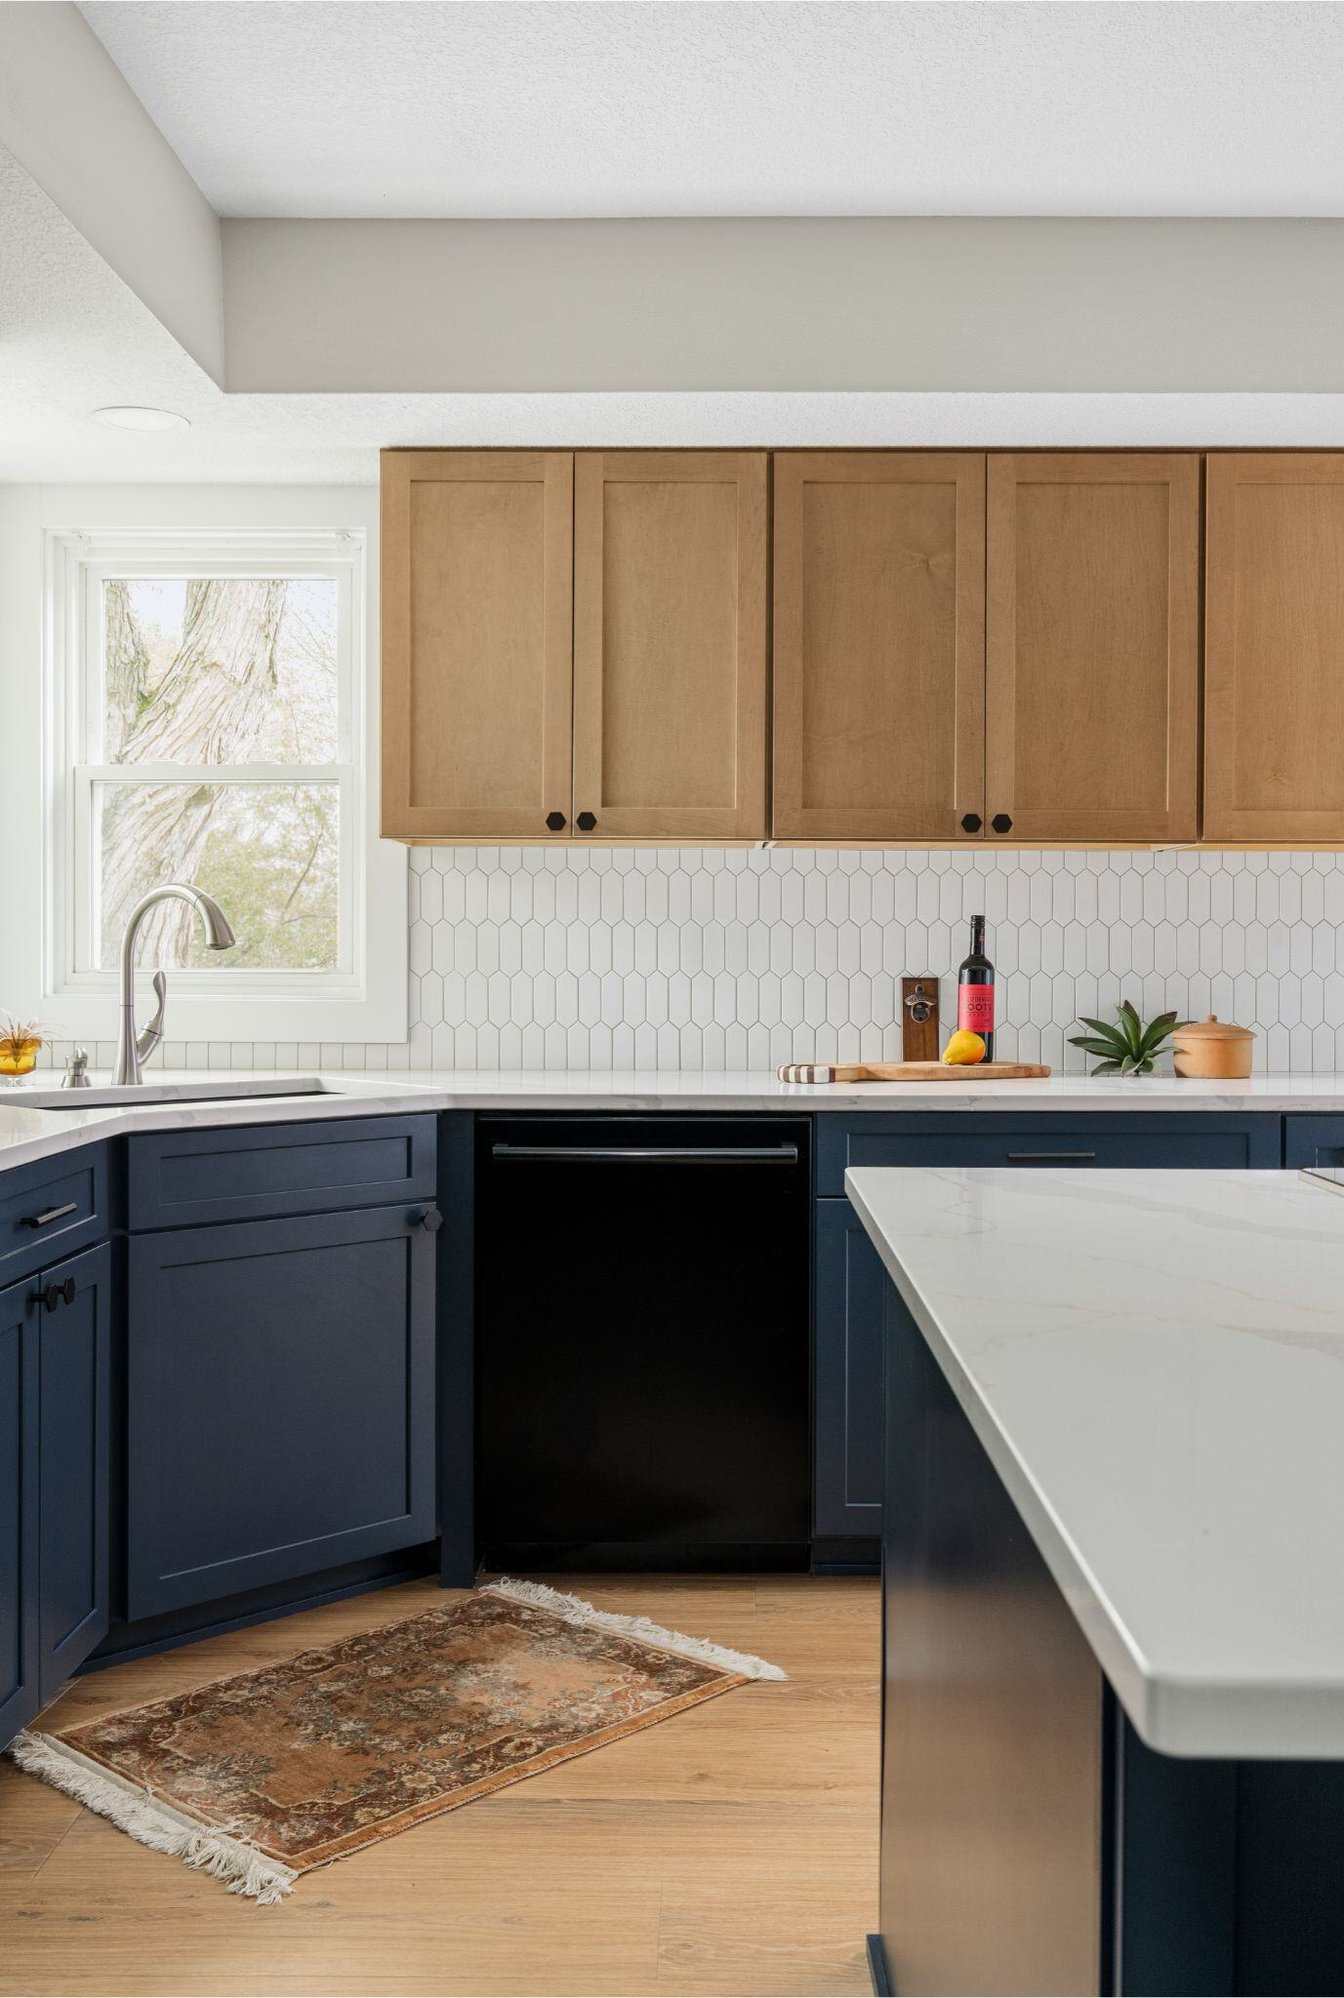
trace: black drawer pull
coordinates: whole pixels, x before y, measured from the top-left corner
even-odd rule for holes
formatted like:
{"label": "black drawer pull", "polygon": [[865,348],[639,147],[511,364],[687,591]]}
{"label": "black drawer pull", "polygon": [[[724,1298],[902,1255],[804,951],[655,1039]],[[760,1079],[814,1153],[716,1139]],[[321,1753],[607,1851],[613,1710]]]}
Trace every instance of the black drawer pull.
{"label": "black drawer pull", "polygon": [[74,1277],[69,1277],[62,1282],[51,1282],[37,1292],[32,1301],[52,1313],[63,1300],[67,1304],[73,1303],[77,1288]]}
{"label": "black drawer pull", "polygon": [[441,1230],[443,1226],[443,1216],[436,1206],[413,1209],[409,1217],[412,1224],[432,1234]]}
{"label": "black drawer pull", "polygon": [[1095,1160],[1097,1154],[1093,1151],[1042,1151],[1040,1152],[1009,1152],[1006,1156],[1009,1162],[1055,1163],[1084,1162]]}
{"label": "black drawer pull", "polygon": [[501,1160],[544,1162],[620,1163],[731,1164],[745,1163],[794,1165],[798,1162],[798,1146],[790,1144],[767,1146],[647,1146],[643,1147],[553,1146],[497,1142],[491,1146],[491,1157]]}
{"label": "black drawer pull", "polygon": [[79,1203],[72,1201],[63,1205],[53,1208],[35,1216],[22,1217],[20,1225],[36,1229],[42,1228],[77,1211]]}

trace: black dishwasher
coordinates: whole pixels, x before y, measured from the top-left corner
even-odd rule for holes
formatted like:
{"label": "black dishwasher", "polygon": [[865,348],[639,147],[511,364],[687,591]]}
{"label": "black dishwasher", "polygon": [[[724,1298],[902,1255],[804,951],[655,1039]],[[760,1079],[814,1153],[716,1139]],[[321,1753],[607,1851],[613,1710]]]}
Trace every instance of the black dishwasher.
{"label": "black dishwasher", "polygon": [[477,1542],[486,1565],[497,1568],[803,1569],[807,1566],[810,1504],[809,1283],[810,1125],[780,1118],[500,1115],[477,1120]]}

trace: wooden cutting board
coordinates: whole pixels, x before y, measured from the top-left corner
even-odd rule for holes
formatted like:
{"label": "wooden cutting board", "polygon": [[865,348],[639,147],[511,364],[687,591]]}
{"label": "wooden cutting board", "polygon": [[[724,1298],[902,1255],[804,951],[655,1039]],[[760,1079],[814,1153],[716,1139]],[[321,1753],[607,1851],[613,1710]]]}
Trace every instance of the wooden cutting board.
{"label": "wooden cutting board", "polygon": [[995,1061],[958,1065],[933,1061],[853,1064],[784,1064],[777,1069],[777,1077],[782,1082],[808,1084],[843,1083],[871,1081],[917,1083],[1041,1079],[1049,1077],[1052,1071],[1048,1065]]}

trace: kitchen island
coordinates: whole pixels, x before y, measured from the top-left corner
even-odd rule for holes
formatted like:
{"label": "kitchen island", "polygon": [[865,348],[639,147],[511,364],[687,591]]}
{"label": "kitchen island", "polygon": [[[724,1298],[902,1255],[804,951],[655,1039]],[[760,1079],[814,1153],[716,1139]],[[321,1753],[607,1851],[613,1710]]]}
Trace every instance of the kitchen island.
{"label": "kitchen island", "polygon": [[888,1272],[883,1847],[878,1973],[901,1992],[1339,1992],[1344,1973],[1344,1197],[1294,1174],[1264,1172],[858,1171],[845,1186]]}

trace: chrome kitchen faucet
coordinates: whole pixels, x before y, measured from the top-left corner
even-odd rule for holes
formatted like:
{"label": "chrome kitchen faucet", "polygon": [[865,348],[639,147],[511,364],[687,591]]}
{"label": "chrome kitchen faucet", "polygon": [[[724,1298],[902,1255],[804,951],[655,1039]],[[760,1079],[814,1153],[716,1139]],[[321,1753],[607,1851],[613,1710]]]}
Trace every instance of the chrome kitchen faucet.
{"label": "chrome kitchen faucet", "polygon": [[208,948],[220,951],[233,947],[236,941],[232,927],[213,897],[192,885],[169,883],[146,894],[136,905],[128,918],[120,950],[120,1012],[118,1046],[113,1080],[116,1085],[136,1085],[142,1082],[142,1065],[163,1038],[167,982],[164,970],[155,971],[153,983],[158,1002],[156,1012],[147,1027],[137,1034],[135,1022],[134,957],[141,921],[152,906],[166,899],[183,899],[196,909]]}

